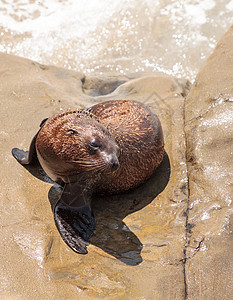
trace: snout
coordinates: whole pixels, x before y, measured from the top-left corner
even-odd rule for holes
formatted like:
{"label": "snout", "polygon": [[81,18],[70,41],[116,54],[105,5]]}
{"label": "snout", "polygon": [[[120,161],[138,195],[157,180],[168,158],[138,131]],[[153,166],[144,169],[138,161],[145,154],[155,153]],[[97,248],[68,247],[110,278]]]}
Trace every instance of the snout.
{"label": "snout", "polygon": [[118,161],[114,161],[112,164],[112,170],[114,171],[118,169],[119,167],[119,161],[117,160]]}
{"label": "snout", "polygon": [[112,156],[110,159],[109,163],[111,167],[112,170],[115,171],[119,168],[119,162],[117,157]]}

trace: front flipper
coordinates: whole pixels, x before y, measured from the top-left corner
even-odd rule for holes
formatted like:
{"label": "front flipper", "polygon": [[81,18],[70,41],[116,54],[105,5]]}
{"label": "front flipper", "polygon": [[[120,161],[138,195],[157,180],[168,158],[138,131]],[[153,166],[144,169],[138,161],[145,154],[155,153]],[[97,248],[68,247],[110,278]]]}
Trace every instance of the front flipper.
{"label": "front flipper", "polygon": [[82,254],[87,254],[87,245],[89,244],[89,240],[94,234],[95,226],[95,222],[90,206],[90,197],[84,196],[82,193],[82,189],[78,183],[71,183],[65,185],[63,192],[60,199],[56,205],[54,211],[54,217],[55,223],[57,227],[62,238],[71,249],[76,252]]}
{"label": "front flipper", "polygon": [[29,158],[29,151],[25,151],[17,148],[13,148],[12,150],[12,154],[20,164],[25,165],[29,164],[30,163]]}
{"label": "front flipper", "polygon": [[13,148],[12,150],[12,154],[20,164],[24,165],[28,165],[37,161],[37,157],[35,145],[37,134],[36,134],[33,139],[31,143],[29,151],[25,151],[17,148]]}
{"label": "front flipper", "polygon": [[[35,145],[37,136],[40,130],[39,130],[32,140],[30,146],[29,151],[25,151],[17,148],[13,148],[12,150],[12,154],[20,164],[25,165],[33,164],[34,163],[38,161],[36,152],[36,148]],[[43,120],[40,125],[40,129],[41,129],[47,120],[49,118],[47,118]]]}

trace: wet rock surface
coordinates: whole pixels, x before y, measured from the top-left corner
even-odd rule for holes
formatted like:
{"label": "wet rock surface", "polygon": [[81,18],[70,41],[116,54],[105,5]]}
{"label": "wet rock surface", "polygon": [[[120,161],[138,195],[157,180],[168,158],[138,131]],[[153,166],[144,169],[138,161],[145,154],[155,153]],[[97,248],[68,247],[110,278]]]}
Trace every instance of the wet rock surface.
{"label": "wet rock surface", "polygon": [[189,229],[187,237],[186,253],[187,257],[186,267],[187,273],[188,299],[228,299],[232,297],[233,259],[232,251],[233,241],[232,229],[233,207],[232,203],[233,187],[233,167],[232,163],[233,153],[233,48],[233,26],[219,42],[214,52],[208,59],[205,65],[199,74],[186,100],[185,111],[185,129],[187,141],[187,154],[189,185],[189,208],[188,217]]}
{"label": "wet rock surface", "polygon": [[[3,147],[1,153],[2,186],[1,195],[1,230],[2,242],[1,249],[2,281],[1,296],[17,296],[35,298],[53,297],[68,298],[77,297],[85,299],[104,296],[140,299],[144,297],[150,299],[166,297],[167,293],[180,297],[184,296],[183,251],[185,240],[185,212],[187,208],[187,173],[185,159],[185,144],[183,110],[184,104],[184,96],[189,87],[189,82],[158,74],[134,78],[87,78],[80,74],[53,67],[43,66],[27,60],[1,54],[1,138]],[[88,106],[107,99],[134,99],[145,103],[158,114],[163,126],[166,148],[166,154],[163,162],[155,174],[146,184],[127,194],[97,199],[93,205],[96,222],[96,236],[92,238],[88,255],[77,255],[66,246],[55,227],[50,203],[54,204],[61,191],[57,185],[53,186],[40,170],[27,169],[18,164],[11,154],[11,148],[16,147],[27,149],[33,136],[38,130],[41,120],[60,111]]]}
{"label": "wet rock surface", "polygon": [[[86,77],[82,74],[54,67],[46,66],[24,59],[0,53],[1,149],[0,157],[1,171],[0,217],[1,245],[1,297],[25,299],[101,299],[105,297],[109,299],[196,299],[229,299],[232,275],[232,148],[232,106],[233,88],[232,84],[233,54],[232,48],[233,34],[231,29],[219,44],[199,75],[185,102],[190,86],[189,82],[160,74],[145,74],[127,77]],[[91,240],[87,255],[79,255],[70,250],[62,240],[54,225],[52,208],[62,189],[50,181],[41,170],[27,169],[18,164],[11,154],[12,147],[28,149],[31,139],[38,130],[41,120],[63,110],[87,107],[109,99],[132,99],[146,103],[160,118],[164,133],[166,154],[162,163],[150,180],[136,190],[126,194],[95,199],[93,206],[96,221],[96,234]]]}

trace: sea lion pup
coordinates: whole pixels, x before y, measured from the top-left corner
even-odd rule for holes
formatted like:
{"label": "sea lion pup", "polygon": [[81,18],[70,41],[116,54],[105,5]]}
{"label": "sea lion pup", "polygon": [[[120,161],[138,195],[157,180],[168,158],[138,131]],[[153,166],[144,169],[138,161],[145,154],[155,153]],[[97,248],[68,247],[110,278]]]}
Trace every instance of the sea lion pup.
{"label": "sea lion pup", "polygon": [[33,163],[37,158],[44,170],[52,180],[64,186],[61,196],[54,209],[54,217],[56,225],[63,239],[72,250],[82,254],[87,253],[88,242],[95,229],[95,222],[91,210],[91,201],[96,194],[113,194],[125,192],[140,185],[150,177],[161,162],[164,155],[164,145],[162,129],[158,117],[147,107],[141,103],[127,100],[114,100],[97,104],[87,109],[64,112],[42,121],[40,129],[33,139],[29,151],[24,151],[17,148],[12,149],[13,156],[23,165]]}

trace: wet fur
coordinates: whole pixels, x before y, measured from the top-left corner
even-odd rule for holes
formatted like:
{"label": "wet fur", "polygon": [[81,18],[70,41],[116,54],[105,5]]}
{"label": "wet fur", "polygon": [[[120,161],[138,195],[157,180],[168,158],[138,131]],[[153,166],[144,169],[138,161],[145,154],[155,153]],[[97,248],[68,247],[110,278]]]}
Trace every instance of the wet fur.
{"label": "wet fur", "polygon": [[[162,129],[158,117],[144,105],[135,101],[123,100],[102,102],[87,109],[62,113],[43,121],[40,129],[32,141],[29,152],[14,148],[12,152],[15,158],[22,164],[30,164],[37,157],[45,172],[55,181],[64,185],[63,193],[54,210],[55,223],[63,239],[76,253],[87,253],[86,247],[90,238],[93,234],[95,226],[94,218],[91,212],[91,202],[96,194],[115,194],[127,191],[138,186],[150,177],[161,162],[164,155],[164,146]],[[93,140],[101,146],[97,150],[90,145]]]}

